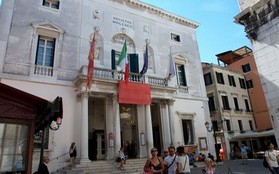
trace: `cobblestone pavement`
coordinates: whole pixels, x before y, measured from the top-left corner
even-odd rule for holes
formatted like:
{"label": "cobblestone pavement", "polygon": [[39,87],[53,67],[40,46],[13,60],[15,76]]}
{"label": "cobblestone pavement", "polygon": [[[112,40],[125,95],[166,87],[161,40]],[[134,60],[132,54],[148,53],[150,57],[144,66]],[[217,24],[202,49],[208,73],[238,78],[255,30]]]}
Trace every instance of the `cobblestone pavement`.
{"label": "cobblestone pavement", "polygon": [[[240,160],[225,161],[218,164],[216,168],[215,174],[270,174],[270,173],[267,169],[263,167],[262,161],[264,160],[260,159],[250,159],[249,161],[248,159],[248,164],[242,165],[242,161]],[[202,172],[202,167],[199,167],[195,168],[191,168],[191,174],[201,174]],[[201,166],[200,164],[199,166]]]}

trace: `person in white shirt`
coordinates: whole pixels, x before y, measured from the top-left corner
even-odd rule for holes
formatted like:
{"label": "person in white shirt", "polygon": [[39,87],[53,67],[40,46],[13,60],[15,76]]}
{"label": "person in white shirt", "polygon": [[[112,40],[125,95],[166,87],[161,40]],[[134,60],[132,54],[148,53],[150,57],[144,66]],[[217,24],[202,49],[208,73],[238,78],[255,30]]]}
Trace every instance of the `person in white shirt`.
{"label": "person in white shirt", "polygon": [[169,171],[168,172],[168,174],[176,174],[177,166],[177,157],[175,153],[175,148],[174,146],[170,146],[169,148],[168,146],[168,157],[167,155],[164,159],[165,166],[165,170]]}
{"label": "person in white shirt", "polygon": [[178,158],[177,161],[177,173],[182,174],[190,174],[190,171],[189,158],[187,154],[186,149],[185,150],[184,146],[179,146],[177,149]]}
{"label": "person in white shirt", "polygon": [[269,169],[272,174],[279,174],[279,168],[277,160],[279,159],[279,153],[275,150],[274,149],[274,145],[270,142],[266,145],[268,145],[268,149],[265,153],[264,157],[265,157],[268,163]]}

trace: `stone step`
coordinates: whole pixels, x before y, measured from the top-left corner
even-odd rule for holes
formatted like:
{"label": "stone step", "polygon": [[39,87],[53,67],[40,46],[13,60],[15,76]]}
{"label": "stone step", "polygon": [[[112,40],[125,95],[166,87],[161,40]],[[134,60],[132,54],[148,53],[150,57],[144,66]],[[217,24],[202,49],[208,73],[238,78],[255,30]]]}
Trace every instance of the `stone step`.
{"label": "stone step", "polygon": [[[51,174],[140,174],[143,172],[143,168],[147,159],[145,158],[141,158],[143,159],[130,159],[126,160],[126,164],[124,166],[125,170],[123,171],[118,168],[120,164],[114,161],[115,160],[94,161],[86,163],[76,164],[76,166],[74,167],[65,167],[62,169],[60,169],[56,172]],[[204,162],[196,162],[197,167],[202,167],[204,166]],[[193,167],[192,165],[191,168]]]}

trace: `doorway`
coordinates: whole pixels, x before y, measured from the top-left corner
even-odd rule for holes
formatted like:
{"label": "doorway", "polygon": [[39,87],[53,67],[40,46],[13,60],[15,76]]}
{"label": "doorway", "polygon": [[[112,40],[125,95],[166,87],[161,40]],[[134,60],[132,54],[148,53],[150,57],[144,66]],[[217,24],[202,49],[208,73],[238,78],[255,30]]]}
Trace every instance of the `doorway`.
{"label": "doorway", "polygon": [[162,131],[161,125],[160,112],[159,104],[157,103],[152,103],[151,106],[151,112],[152,124],[153,138],[154,148],[155,146],[158,150],[158,155],[161,155],[162,153],[162,144],[161,142],[162,138],[162,134],[161,129]]}
{"label": "doorway", "polygon": [[126,104],[121,104],[120,107],[120,115],[121,135],[121,146],[124,147],[124,152],[125,156],[131,159],[132,158],[136,158],[138,153],[138,147],[139,149],[138,142],[138,137],[137,118],[136,105]]}

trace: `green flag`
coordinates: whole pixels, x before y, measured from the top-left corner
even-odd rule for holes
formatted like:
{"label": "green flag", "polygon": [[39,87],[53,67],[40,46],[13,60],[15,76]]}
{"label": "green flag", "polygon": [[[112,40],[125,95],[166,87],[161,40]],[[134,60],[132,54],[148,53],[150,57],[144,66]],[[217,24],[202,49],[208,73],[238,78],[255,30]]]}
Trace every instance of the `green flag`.
{"label": "green flag", "polygon": [[120,67],[122,71],[125,67],[125,65],[127,54],[127,50],[126,39],[125,42],[124,42],[120,57],[119,58],[116,64],[118,67],[119,69]]}

